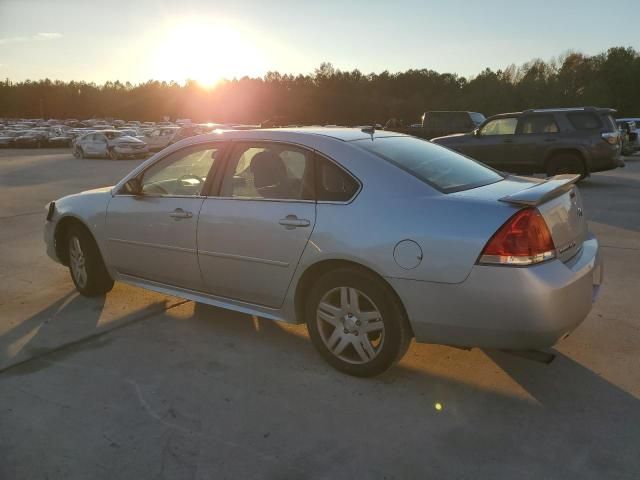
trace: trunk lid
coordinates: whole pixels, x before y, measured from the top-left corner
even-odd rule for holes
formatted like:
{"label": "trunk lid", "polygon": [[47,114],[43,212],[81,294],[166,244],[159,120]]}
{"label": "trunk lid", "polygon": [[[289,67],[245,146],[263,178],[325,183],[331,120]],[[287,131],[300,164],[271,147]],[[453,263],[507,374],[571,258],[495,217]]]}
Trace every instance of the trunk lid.
{"label": "trunk lid", "polygon": [[504,181],[463,192],[456,193],[457,196],[470,197],[491,201],[495,201],[521,208],[534,207],[538,209],[545,221],[551,234],[557,254],[557,258],[564,262],[572,258],[580,249],[588,234],[586,220],[584,216],[582,199],[575,182],[579,179],[579,175],[558,175],[547,179],[543,179],[509,176]]}

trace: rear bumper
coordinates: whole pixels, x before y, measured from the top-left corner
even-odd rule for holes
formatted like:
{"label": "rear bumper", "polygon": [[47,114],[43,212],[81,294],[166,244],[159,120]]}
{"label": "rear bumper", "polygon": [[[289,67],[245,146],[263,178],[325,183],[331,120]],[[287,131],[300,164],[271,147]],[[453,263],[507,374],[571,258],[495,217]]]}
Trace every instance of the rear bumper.
{"label": "rear bumper", "polygon": [[468,347],[478,347],[508,349],[537,349],[551,346],[572,331],[586,318],[598,294],[602,278],[603,266],[597,240],[592,236],[586,240],[581,251],[566,264],[556,259],[533,267],[475,266],[466,280],[459,284],[443,284],[397,279],[389,279],[405,306],[417,341]]}

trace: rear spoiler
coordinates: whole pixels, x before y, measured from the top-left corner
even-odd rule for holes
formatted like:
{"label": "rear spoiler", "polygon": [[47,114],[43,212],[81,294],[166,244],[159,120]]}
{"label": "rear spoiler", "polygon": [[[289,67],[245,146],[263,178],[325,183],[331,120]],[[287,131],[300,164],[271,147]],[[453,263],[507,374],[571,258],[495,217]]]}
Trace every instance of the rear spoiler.
{"label": "rear spoiler", "polygon": [[500,198],[499,201],[523,206],[537,206],[551,199],[559,196],[572,189],[573,185],[580,179],[580,174],[563,174],[551,177],[538,184],[507,196]]}

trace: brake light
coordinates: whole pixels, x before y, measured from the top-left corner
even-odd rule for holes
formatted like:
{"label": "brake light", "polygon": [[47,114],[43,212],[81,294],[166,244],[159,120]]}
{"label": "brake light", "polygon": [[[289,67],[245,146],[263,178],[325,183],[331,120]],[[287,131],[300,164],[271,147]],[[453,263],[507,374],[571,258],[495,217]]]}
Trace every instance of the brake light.
{"label": "brake light", "polygon": [[534,208],[526,208],[516,213],[495,233],[484,248],[478,261],[479,264],[504,265],[514,265],[519,266],[536,264],[550,259],[556,256],[555,246],[550,232],[544,219],[538,210]]}
{"label": "brake light", "polygon": [[605,132],[607,133],[602,133],[601,136],[605,141],[612,145],[617,145],[619,141],[620,135],[616,132]]}

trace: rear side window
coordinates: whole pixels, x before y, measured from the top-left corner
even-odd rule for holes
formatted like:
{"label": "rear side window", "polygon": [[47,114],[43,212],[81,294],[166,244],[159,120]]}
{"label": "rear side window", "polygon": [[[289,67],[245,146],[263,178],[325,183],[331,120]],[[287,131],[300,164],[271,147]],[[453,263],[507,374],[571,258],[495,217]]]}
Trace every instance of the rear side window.
{"label": "rear side window", "polygon": [[533,115],[535,116],[524,117],[522,121],[521,134],[534,134],[557,133],[559,130],[554,118],[553,115]]}
{"label": "rear side window", "polygon": [[398,136],[353,141],[353,144],[386,160],[442,192],[447,193],[465,190],[497,182],[503,179],[501,175],[473,160],[458,153],[427,141],[413,137],[405,136]]}
{"label": "rear side window", "polygon": [[586,112],[567,113],[567,117],[572,126],[577,130],[596,130],[602,128],[602,123],[597,114]]}
{"label": "rear side window", "polygon": [[318,155],[316,157],[316,195],[318,201],[324,201],[345,202],[350,200],[357,192],[359,188],[358,182],[342,169],[332,162]]}

